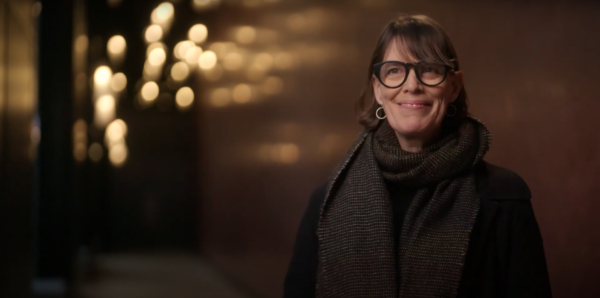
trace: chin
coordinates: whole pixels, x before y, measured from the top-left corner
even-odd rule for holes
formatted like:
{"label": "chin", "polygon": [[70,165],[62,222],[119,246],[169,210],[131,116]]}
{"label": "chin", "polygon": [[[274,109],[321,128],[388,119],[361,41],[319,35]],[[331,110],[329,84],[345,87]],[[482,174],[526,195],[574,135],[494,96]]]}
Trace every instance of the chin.
{"label": "chin", "polygon": [[390,121],[390,126],[398,133],[403,136],[408,137],[417,137],[427,131],[431,123],[427,122],[422,119],[400,119],[395,121]]}

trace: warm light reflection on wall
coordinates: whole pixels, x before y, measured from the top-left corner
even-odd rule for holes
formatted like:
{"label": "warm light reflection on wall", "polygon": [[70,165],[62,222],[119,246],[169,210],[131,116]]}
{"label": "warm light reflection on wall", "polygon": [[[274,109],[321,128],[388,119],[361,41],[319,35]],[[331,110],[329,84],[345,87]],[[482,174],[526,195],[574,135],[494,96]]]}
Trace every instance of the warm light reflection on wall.
{"label": "warm light reflection on wall", "polygon": [[293,143],[277,143],[275,144],[263,144],[259,149],[258,155],[260,160],[264,162],[270,163],[274,163],[287,164],[289,165],[297,163],[300,157],[300,151],[297,145]]}
{"label": "warm light reflection on wall", "polygon": [[235,87],[234,88],[232,94],[233,101],[239,104],[243,104],[248,102],[251,100],[252,96],[252,91],[250,86],[246,84],[240,84]]}
{"label": "warm light reflection on wall", "polygon": [[94,123],[96,127],[100,128],[104,127],[111,121],[115,118],[115,106],[116,108],[115,98],[111,95],[103,95],[97,99],[95,103],[94,114]]}
{"label": "warm light reflection on wall", "polygon": [[87,156],[87,141],[88,143],[87,130],[88,132],[87,124],[84,119],[79,119],[74,123],[72,132],[73,136],[73,155],[75,160],[79,163],[84,162]]}
{"label": "warm light reflection on wall", "polygon": [[189,87],[183,87],[178,90],[178,91],[175,98],[177,106],[179,110],[187,110],[192,104],[194,100],[194,95],[193,90]]}
{"label": "warm light reflection on wall", "polygon": [[235,37],[238,42],[242,44],[250,44],[254,42],[256,38],[256,29],[250,26],[243,26],[236,30],[236,32]]}
{"label": "warm light reflection on wall", "polygon": [[217,62],[217,57],[215,53],[211,51],[204,51],[200,56],[198,62],[200,68],[204,70],[208,70],[214,68]]}
{"label": "warm light reflection on wall", "polygon": [[257,55],[256,56],[253,64],[257,67],[266,71],[270,70],[273,65],[274,61],[273,56],[268,53],[261,53]]}
{"label": "warm light reflection on wall", "polygon": [[271,76],[266,79],[263,85],[262,90],[265,94],[270,95],[276,95],[281,93],[283,89],[283,82],[279,77]]}
{"label": "warm light reflection on wall", "polygon": [[223,107],[228,106],[231,102],[231,93],[229,89],[227,88],[222,87],[214,90],[212,92],[210,96],[210,102],[212,106],[217,107]]}
{"label": "warm light reflection on wall", "polygon": [[331,134],[326,136],[320,141],[318,146],[317,155],[320,159],[324,161],[331,160],[331,158],[335,156],[335,154],[341,150],[344,145],[342,136],[334,134]]}
{"label": "warm light reflection on wall", "polygon": [[206,80],[213,82],[217,81],[222,78],[223,74],[223,67],[218,64],[215,65],[215,66],[210,69],[207,70],[203,70],[202,72]]}
{"label": "warm light reflection on wall", "polygon": [[203,43],[206,39],[208,35],[208,31],[207,27],[203,24],[196,24],[191,27],[188,32],[188,38],[194,42],[198,44]]}
{"label": "warm light reflection on wall", "polygon": [[140,94],[143,100],[147,102],[151,102],[155,100],[158,96],[159,92],[159,87],[157,83],[152,81],[148,82],[146,82],[143,86],[140,92]]}
{"label": "warm light reflection on wall", "polygon": [[171,78],[175,81],[179,82],[184,80],[188,77],[189,73],[189,68],[187,64],[183,62],[177,62],[172,66],[171,71]]}
{"label": "warm light reflection on wall", "polygon": [[254,64],[248,68],[247,73],[247,79],[253,82],[257,82],[263,79],[266,74],[266,70],[263,68]]}
{"label": "warm light reflection on wall", "polygon": [[289,53],[285,52],[281,52],[275,55],[275,57],[274,64],[276,68],[284,70],[290,69],[294,67],[294,57]]}
{"label": "warm light reflection on wall", "polygon": [[227,70],[233,71],[238,70],[243,66],[244,60],[243,56],[239,53],[235,52],[231,52],[233,53],[228,53],[225,57],[223,63],[223,67]]}
{"label": "warm light reflection on wall", "polygon": [[103,153],[103,149],[101,145],[98,143],[96,142],[91,144],[88,150],[88,155],[91,161],[96,163],[100,161],[102,159]]}
{"label": "warm light reflection on wall", "polygon": [[163,30],[161,26],[156,24],[155,24],[148,26],[145,32],[145,39],[147,43],[151,43],[159,41],[163,36]]}

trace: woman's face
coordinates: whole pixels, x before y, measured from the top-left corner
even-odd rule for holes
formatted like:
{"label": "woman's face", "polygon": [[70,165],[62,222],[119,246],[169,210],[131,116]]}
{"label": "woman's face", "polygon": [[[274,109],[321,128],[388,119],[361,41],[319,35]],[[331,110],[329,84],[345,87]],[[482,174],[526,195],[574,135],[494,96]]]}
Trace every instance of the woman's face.
{"label": "woman's face", "polygon": [[[372,82],[376,100],[383,108],[391,127],[395,130],[398,137],[408,139],[421,139],[425,141],[435,135],[441,129],[441,124],[449,104],[455,101],[462,87],[462,72],[450,72],[442,83],[436,86],[428,86],[421,83],[417,78],[414,68],[410,68],[406,81],[398,88],[388,88],[382,85],[373,74]],[[416,58],[408,54],[400,40],[395,39],[389,46],[384,57],[383,61],[398,61],[408,63],[419,62]]]}

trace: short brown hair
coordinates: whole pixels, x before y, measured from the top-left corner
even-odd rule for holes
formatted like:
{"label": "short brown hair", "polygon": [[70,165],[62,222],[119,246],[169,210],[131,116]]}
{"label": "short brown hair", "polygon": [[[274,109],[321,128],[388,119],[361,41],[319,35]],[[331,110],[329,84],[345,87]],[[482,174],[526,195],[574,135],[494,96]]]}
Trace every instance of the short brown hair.
{"label": "short brown hair", "polygon": [[[373,65],[382,61],[388,47],[394,39],[400,39],[408,52],[416,57],[417,59],[441,63],[454,66],[455,70],[459,70],[459,62],[453,45],[449,37],[441,25],[431,18],[424,15],[402,15],[389,23],[384,29],[380,36],[372,56],[366,84],[362,94],[357,103],[356,108],[359,115],[359,122],[368,129],[374,128],[378,122],[375,113],[379,105],[375,99],[372,82],[373,72]],[[467,95],[464,86],[463,86],[457,98],[453,103],[457,110],[456,114],[452,117],[445,117],[444,122],[446,123],[461,119],[468,116],[468,104]]]}

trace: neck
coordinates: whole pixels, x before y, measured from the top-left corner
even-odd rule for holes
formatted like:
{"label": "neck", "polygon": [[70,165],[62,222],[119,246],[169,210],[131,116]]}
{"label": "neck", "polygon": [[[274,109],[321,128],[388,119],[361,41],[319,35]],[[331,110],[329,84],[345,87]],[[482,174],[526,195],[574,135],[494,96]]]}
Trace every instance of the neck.
{"label": "neck", "polygon": [[433,142],[439,135],[441,130],[437,129],[434,131],[426,134],[422,134],[417,136],[408,136],[402,135],[396,131],[395,132],[399,142],[401,149],[405,151],[414,153],[422,151],[424,147]]}

